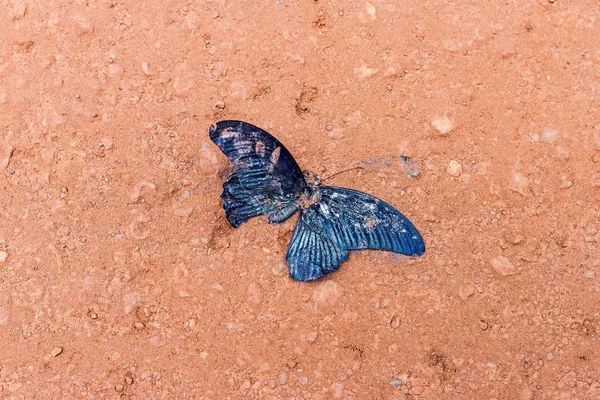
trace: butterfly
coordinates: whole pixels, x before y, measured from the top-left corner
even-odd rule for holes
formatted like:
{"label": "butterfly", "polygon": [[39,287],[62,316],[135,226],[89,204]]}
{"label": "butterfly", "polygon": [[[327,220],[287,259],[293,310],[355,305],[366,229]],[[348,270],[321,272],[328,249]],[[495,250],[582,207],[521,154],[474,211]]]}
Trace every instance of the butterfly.
{"label": "butterfly", "polygon": [[267,214],[270,223],[281,223],[299,211],[297,223],[286,254],[290,278],[301,281],[310,281],[335,271],[349,256],[349,251],[356,249],[378,249],[411,256],[418,256],[424,253],[425,245],[421,235],[411,222],[396,209],[383,201],[363,192],[341,187],[321,186],[321,179],[309,171],[302,171],[289,151],[275,138],[264,130],[246,122],[227,120],[210,127],[209,132],[210,138],[228,158],[233,166],[233,171],[223,185],[222,200],[227,220],[234,229],[254,217]]}

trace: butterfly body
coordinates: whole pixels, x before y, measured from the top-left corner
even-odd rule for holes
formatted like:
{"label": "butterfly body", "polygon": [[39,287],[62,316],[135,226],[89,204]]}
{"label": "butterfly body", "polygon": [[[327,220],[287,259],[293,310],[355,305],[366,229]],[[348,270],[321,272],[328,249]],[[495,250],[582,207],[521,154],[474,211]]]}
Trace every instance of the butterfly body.
{"label": "butterfly body", "polygon": [[286,255],[291,278],[303,281],[313,280],[336,270],[349,257],[349,250],[360,249],[379,249],[412,256],[424,254],[425,246],[421,236],[411,222],[392,206],[368,194],[351,189],[331,186],[321,186],[319,177],[307,171],[303,173],[287,149],[271,135],[256,126],[240,121],[222,121],[210,128],[210,138],[232,162],[234,171],[223,185],[223,192],[221,196],[228,221],[233,227],[237,227],[252,217],[268,214],[270,223],[281,223],[299,211],[299,218]]}

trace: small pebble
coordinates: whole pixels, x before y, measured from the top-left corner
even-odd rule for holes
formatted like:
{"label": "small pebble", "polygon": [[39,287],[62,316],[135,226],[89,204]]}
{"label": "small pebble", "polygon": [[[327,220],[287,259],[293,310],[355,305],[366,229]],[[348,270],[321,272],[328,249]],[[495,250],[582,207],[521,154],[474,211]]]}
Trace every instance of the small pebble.
{"label": "small pebble", "polygon": [[117,384],[115,387],[115,391],[120,392],[122,392],[124,390],[124,386],[121,384]]}
{"label": "small pebble", "polygon": [[454,128],[454,121],[450,119],[445,115],[443,117],[434,119],[432,122],[432,126],[439,131],[442,135],[446,135],[451,132]]}
{"label": "small pebble", "polygon": [[9,320],[9,314],[8,312],[5,308],[1,307],[0,308],[0,325],[7,325]]}
{"label": "small pebble", "polygon": [[123,68],[118,64],[109,64],[109,74],[112,76],[118,76],[122,74],[123,72]]}
{"label": "small pebble", "polygon": [[458,177],[462,174],[463,170],[462,165],[456,161],[455,160],[451,160],[447,168],[447,173],[454,177]]}
{"label": "small pebble", "polygon": [[419,177],[420,175],[419,167],[417,162],[410,157],[406,156],[401,156],[400,159],[402,164],[402,168],[406,171],[407,176],[412,177]]}
{"label": "small pebble", "polygon": [[139,321],[137,321],[136,323],[135,321],[134,327],[139,330],[141,330],[145,328],[145,324]]}
{"label": "small pebble", "polygon": [[545,129],[541,136],[541,140],[545,142],[553,143],[557,141],[560,135],[559,131],[548,128],[545,128]]}
{"label": "small pebble", "polygon": [[63,351],[63,347],[58,346],[54,348],[53,348],[51,352],[52,357],[56,357],[62,353]]}
{"label": "small pebble", "polygon": [[465,300],[471,296],[475,294],[475,289],[473,285],[471,284],[464,284],[459,287],[459,297],[463,300]]}
{"label": "small pebble", "polygon": [[215,108],[220,109],[224,109],[225,107],[225,103],[221,100],[220,100],[215,103]]}
{"label": "small pebble", "polygon": [[339,383],[334,383],[332,386],[334,398],[339,399],[343,397],[343,388],[344,388],[343,384]]}
{"label": "small pebble", "polygon": [[509,189],[519,193],[522,195],[526,195],[529,189],[529,179],[521,173],[518,172],[513,175],[513,179],[512,180],[509,184]]}
{"label": "small pebble", "polygon": [[0,251],[0,263],[4,263],[6,261],[8,257],[8,253],[4,251]]}
{"label": "small pebble", "polygon": [[142,62],[141,65],[141,67],[145,75],[149,75],[148,76],[152,74],[149,69],[148,63],[146,62]]}
{"label": "small pebble", "polygon": [[390,385],[391,386],[395,388],[401,386],[403,382],[402,379],[394,379],[389,383]]}
{"label": "small pebble", "polygon": [[507,276],[516,274],[516,269],[514,265],[510,261],[509,259],[503,256],[498,256],[491,260],[492,266],[495,271],[502,276]]}
{"label": "small pebble", "polygon": [[594,271],[589,270],[584,273],[584,276],[589,279],[593,279],[595,275]]}
{"label": "small pebble", "polygon": [[373,76],[374,75],[380,70],[378,69],[370,68],[365,65],[360,66],[354,69],[354,73],[360,82],[361,81],[362,81]]}

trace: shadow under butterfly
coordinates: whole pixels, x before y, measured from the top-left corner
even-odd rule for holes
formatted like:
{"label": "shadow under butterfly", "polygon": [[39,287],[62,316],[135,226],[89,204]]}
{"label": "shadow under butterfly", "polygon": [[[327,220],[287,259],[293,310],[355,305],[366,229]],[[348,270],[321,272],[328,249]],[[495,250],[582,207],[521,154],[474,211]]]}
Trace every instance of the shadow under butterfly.
{"label": "shadow under butterfly", "polygon": [[300,214],[286,256],[291,278],[302,281],[313,280],[337,270],[349,255],[349,250],[360,249],[378,249],[416,257],[424,253],[425,245],[421,235],[410,221],[392,206],[366,193],[346,188],[320,185],[320,178],[309,171],[302,171],[288,150],[274,137],[256,126],[240,121],[221,121],[209,129],[210,138],[232,162],[234,171],[223,185],[222,199],[228,222],[232,227],[236,228],[253,217],[268,214],[270,223],[282,223],[299,210]]}

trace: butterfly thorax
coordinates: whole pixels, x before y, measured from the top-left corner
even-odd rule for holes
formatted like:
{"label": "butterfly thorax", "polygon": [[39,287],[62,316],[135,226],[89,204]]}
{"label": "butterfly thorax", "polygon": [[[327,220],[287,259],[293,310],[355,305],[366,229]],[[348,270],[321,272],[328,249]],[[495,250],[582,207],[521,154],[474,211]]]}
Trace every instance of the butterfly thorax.
{"label": "butterfly thorax", "polygon": [[304,178],[307,184],[311,189],[320,185],[322,181],[320,177],[315,173],[312,171],[308,170],[304,170],[303,173]]}

